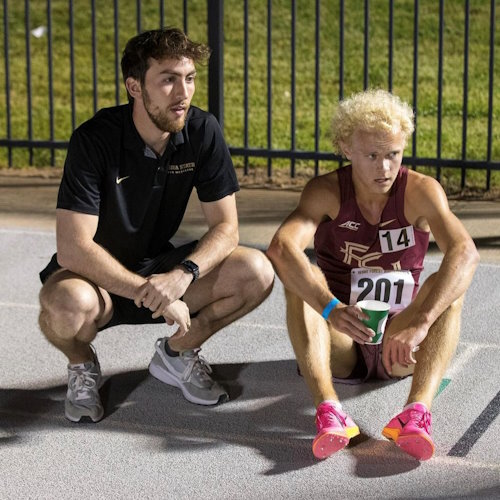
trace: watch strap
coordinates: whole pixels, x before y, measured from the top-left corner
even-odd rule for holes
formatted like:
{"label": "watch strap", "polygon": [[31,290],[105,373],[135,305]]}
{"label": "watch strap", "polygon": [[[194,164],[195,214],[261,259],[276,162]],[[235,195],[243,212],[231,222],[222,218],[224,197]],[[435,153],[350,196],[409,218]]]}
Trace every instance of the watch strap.
{"label": "watch strap", "polygon": [[180,265],[186,270],[193,275],[192,282],[193,282],[199,278],[199,268],[197,264],[190,260],[185,260],[180,263]]}

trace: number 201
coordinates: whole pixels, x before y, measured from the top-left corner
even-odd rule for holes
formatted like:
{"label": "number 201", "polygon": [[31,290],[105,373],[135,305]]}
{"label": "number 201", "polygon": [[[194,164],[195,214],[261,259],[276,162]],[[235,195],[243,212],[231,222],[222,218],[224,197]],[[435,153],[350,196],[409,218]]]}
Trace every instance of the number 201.
{"label": "number 201", "polygon": [[374,299],[389,303],[390,299],[392,285],[396,286],[396,293],[395,304],[401,304],[404,282],[403,278],[393,283],[389,280],[385,278],[381,278],[375,281],[369,278],[363,278],[358,281],[358,286],[363,289],[358,298],[358,301],[365,299],[372,291],[374,288]]}

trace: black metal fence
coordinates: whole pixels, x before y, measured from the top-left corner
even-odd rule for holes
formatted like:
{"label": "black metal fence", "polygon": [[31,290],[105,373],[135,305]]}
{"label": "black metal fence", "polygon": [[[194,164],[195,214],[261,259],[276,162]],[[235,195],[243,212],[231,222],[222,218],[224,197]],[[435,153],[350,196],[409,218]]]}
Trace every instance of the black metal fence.
{"label": "black metal fence", "polygon": [[[500,76],[498,57],[499,38],[496,30],[497,0],[348,0],[252,0],[129,1],[125,7],[117,0],[105,4],[92,0],[78,3],[73,0],[35,0],[22,2],[3,0],[2,45],[4,78],[0,90],[5,99],[0,105],[0,163],[12,166],[61,163],[72,130],[101,106],[126,102],[118,64],[125,39],[144,29],[173,24],[182,26],[193,38],[208,42],[214,51],[206,75],[209,88],[201,91],[201,101],[216,115],[225,131],[235,163],[247,174],[250,168],[264,168],[271,178],[274,168],[288,168],[291,178],[304,166],[314,175],[336,167],[343,160],[329,151],[329,116],[335,101],[355,91],[377,86],[396,92],[412,104],[416,112],[416,131],[403,161],[414,168],[429,167],[440,181],[443,170],[460,172],[458,183],[462,189],[467,186],[469,172],[474,171],[488,191],[495,171],[500,170],[499,93],[494,90]],[[84,46],[91,51],[89,68],[81,68],[78,57]],[[66,67],[55,69],[54,51],[65,52]],[[101,71],[103,46],[105,46],[107,75]],[[83,92],[77,74],[89,79]],[[84,112],[78,110],[83,99],[92,106]],[[39,48],[41,37],[44,41],[42,63]],[[36,102],[45,99],[43,113]],[[82,11],[87,12],[87,21],[82,24]],[[67,81],[66,90],[61,90],[61,80]],[[36,95],[35,89],[43,89],[44,96]],[[42,150],[50,156],[37,155]]]}

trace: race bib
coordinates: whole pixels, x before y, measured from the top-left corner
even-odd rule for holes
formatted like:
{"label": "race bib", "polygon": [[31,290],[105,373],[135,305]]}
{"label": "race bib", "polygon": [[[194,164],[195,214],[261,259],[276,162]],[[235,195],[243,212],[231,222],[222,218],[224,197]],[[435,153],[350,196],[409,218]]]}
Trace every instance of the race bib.
{"label": "race bib", "polygon": [[390,304],[390,313],[398,312],[407,307],[411,302],[415,283],[412,275],[410,271],[392,271],[378,270],[363,268],[356,268],[351,270],[351,287],[350,304],[352,305],[362,300],[378,300]]}
{"label": "race bib", "polygon": [[414,231],[413,226],[408,226],[403,228],[379,230],[379,239],[382,253],[389,253],[404,250],[415,245]]}

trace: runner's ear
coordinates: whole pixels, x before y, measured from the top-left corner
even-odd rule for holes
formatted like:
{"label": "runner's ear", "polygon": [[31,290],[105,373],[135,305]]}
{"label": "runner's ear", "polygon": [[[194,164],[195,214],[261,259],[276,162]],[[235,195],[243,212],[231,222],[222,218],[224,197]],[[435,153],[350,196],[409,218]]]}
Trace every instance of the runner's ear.
{"label": "runner's ear", "polygon": [[342,153],[349,161],[351,158],[351,150],[350,145],[343,141],[340,141],[339,145]]}

